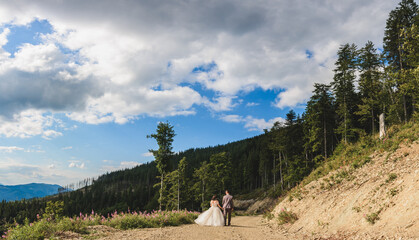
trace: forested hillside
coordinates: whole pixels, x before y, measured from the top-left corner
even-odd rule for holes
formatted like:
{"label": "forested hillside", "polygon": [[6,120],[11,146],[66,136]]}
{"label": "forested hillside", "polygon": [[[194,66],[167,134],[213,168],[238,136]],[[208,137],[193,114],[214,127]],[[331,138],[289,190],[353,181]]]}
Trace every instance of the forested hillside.
{"label": "forested hillside", "polygon": [[[118,171],[106,174],[93,181],[91,185],[72,192],[64,192],[55,196],[39,199],[0,203],[0,217],[6,224],[14,221],[21,222],[27,217],[31,221],[36,220],[36,214],[44,211],[47,201],[64,201],[63,214],[69,216],[95,211],[104,214],[115,211],[159,209],[159,197],[163,209],[190,209],[201,210],[213,194],[220,194],[226,187],[235,195],[243,194],[262,188],[271,196],[278,196],[296,185],[331,156],[336,149],[341,149],[344,145],[355,142],[363,136],[372,135],[378,133],[378,116],[384,112],[386,125],[402,124],[418,120],[419,94],[419,54],[418,5],[412,0],[404,0],[389,15],[386,25],[383,52],[379,52],[372,42],[368,41],[361,48],[353,44],[342,44],[337,53],[333,80],[328,84],[315,84],[313,93],[302,116],[298,116],[292,110],[287,114],[285,122],[278,122],[270,129],[266,129],[264,134],[240,141],[218,146],[196,149],[191,149],[172,155],[165,167],[164,184],[160,183],[161,172],[154,161],[131,169]],[[159,195],[160,187],[163,194]]]}

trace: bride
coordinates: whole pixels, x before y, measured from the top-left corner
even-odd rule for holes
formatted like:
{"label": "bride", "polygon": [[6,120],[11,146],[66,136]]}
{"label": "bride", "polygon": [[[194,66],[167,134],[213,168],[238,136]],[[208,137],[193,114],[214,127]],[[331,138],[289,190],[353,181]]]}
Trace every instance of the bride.
{"label": "bride", "polygon": [[210,202],[210,206],[212,206],[206,211],[199,215],[195,222],[200,225],[211,226],[224,226],[224,218],[223,213],[219,210],[223,208],[219,205],[218,199],[217,201],[216,196],[215,194]]}

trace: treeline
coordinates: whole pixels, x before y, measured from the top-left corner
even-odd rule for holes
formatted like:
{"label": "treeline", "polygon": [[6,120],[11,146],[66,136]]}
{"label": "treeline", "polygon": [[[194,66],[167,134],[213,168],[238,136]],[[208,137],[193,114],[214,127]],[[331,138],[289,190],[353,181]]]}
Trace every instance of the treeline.
{"label": "treeline", "polygon": [[372,42],[368,41],[364,46],[359,47],[353,44],[344,44],[338,49],[333,78],[329,84],[315,84],[313,93],[302,116],[298,116],[291,110],[286,116],[286,121],[282,123],[277,122],[271,129],[265,130],[264,134],[251,138],[219,146],[187,150],[173,155],[169,147],[161,152],[164,162],[155,161],[130,169],[104,174],[87,186],[78,190],[40,199],[0,203],[0,219],[2,223],[21,222],[27,217],[31,222],[36,219],[36,214],[42,214],[47,201],[64,201],[64,215],[70,216],[93,211],[104,214],[114,211],[141,210],[166,209],[189,209],[200,210],[208,205],[208,201],[213,194],[220,194],[226,187],[235,195],[248,193],[261,188],[272,189],[266,193],[276,196],[295,186],[316,167],[330,157],[339,144],[348,144],[365,135],[378,133],[378,116],[384,112],[387,125],[404,123],[418,118],[419,96],[419,21],[417,4],[412,0],[403,0],[389,15],[386,24],[383,51],[378,51]]}

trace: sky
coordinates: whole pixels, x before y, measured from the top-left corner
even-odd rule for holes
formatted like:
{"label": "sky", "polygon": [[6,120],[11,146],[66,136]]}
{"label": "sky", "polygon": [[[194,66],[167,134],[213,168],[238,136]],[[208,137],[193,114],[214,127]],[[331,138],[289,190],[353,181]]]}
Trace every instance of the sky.
{"label": "sky", "polygon": [[331,81],[338,47],[346,43],[354,43],[361,47],[370,39],[381,49],[385,23],[389,12],[397,6],[398,1],[366,0],[315,0],[311,1],[295,0],[176,0],[172,1],[152,0],[74,0],[70,1],[40,0],[21,0],[17,1],[0,1],[0,184],[9,185],[37,182],[66,185],[90,177],[96,177],[106,172],[133,167],[154,160],[147,150],[158,148],[154,140],[145,137],[154,132],[159,121],[169,121],[177,134],[172,147],[175,152],[194,148],[218,145],[258,135],[277,121],[283,121],[286,113],[292,109],[299,114],[303,113],[306,101],[310,98],[314,83],[327,83]]}

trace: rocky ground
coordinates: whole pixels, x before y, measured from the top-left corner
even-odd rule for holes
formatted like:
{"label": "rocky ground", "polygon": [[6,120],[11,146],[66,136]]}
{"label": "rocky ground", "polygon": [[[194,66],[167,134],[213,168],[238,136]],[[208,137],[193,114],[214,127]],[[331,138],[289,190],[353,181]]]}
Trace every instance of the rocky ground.
{"label": "rocky ground", "polygon": [[298,220],[292,225],[285,225],[279,228],[292,233],[301,233],[321,239],[419,239],[419,145],[417,141],[412,144],[402,146],[396,151],[392,153],[384,152],[376,152],[371,156],[371,162],[355,170],[351,170],[351,167],[346,167],[330,173],[326,176],[294,191],[291,196],[283,200],[274,210],[275,217],[284,210],[294,213],[298,216]]}

